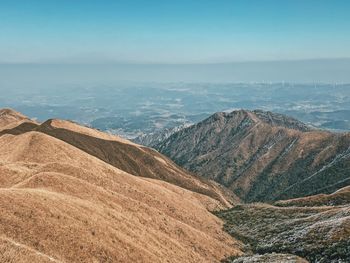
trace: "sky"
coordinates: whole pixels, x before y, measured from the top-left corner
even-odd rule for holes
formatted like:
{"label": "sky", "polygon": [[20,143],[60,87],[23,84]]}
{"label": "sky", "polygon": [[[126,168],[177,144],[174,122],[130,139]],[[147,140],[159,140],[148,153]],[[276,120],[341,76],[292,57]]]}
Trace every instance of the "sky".
{"label": "sky", "polygon": [[89,64],[110,63],[181,64],[222,63],[252,61],[298,60],[328,58],[350,58],[350,0],[171,0],[16,0],[0,0],[0,63],[72,63]]}

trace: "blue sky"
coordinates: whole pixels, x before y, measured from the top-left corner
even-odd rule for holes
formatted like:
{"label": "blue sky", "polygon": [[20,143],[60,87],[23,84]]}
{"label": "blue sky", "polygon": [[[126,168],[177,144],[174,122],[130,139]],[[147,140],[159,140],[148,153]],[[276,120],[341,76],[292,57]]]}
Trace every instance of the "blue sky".
{"label": "blue sky", "polygon": [[346,0],[191,0],[40,0],[0,0],[0,62],[84,63],[128,62],[139,63],[205,63],[272,60],[288,60],[318,58],[350,58],[350,1]]}

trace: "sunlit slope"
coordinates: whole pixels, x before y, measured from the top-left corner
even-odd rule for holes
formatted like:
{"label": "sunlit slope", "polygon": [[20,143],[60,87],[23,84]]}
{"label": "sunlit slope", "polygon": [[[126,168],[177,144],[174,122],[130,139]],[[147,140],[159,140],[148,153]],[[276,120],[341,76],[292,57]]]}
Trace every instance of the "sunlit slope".
{"label": "sunlit slope", "polygon": [[138,145],[114,135],[103,133],[97,130],[79,125],[70,121],[53,119],[40,124],[27,121],[23,122],[16,126],[0,131],[0,134],[11,134],[16,135],[32,131],[36,131],[47,134],[66,142],[90,154],[115,167],[134,175],[163,180],[182,187],[186,189],[210,196],[219,201],[224,206],[230,206],[230,203],[234,203],[239,200],[236,196],[223,187],[213,181],[198,177],[193,175],[179,167],[167,158],[152,149]]}
{"label": "sunlit slope", "polygon": [[135,176],[111,165],[98,158],[87,153],[76,147],[42,132],[29,131],[18,134],[4,133],[0,137],[0,261],[5,262],[134,262],[216,262],[227,256],[240,253],[240,243],[222,231],[222,222],[206,209],[223,207],[223,204],[207,195],[200,194],[160,180]]}
{"label": "sunlit slope", "polygon": [[6,108],[4,109],[0,109],[0,132],[4,130],[13,128],[23,123],[34,123],[36,122],[32,120],[20,113],[16,111],[11,109]]}

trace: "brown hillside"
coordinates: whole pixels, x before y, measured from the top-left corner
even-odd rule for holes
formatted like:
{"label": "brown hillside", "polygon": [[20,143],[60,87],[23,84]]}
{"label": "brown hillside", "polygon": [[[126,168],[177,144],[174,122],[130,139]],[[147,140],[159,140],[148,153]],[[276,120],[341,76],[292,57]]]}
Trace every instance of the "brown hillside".
{"label": "brown hillside", "polygon": [[0,132],[3,130],[7,129],[11,129],[25,122],[34,123],[36,123],[32,120],[31,120],[22,114],[11,109],[0,109]]}
{"label": "brown hillside", "polygon": [[32,131],[17,135],[3,134],[0,138],[0,250],[0,262],[26,262],[30,261],[41,262],[163,262],[215,262],[231,254],[240,253],[239,244],[221,231],[222,223],[206,209],[206,206],[213,207],[220,205],[218,201],[207,196],[192,192],[171,184],[153,179],[137,177],[118,169],[87,153],[67,143],[42,133]]}
{"label": "brown hillside", "polygon": [[186,189],[210,196],[218,200],[225,206],[230,206],[230,204],[239,200],[236,196],[216,183],[190,174],[159,153],[149,148],[138,145],[114,135],[106,134],[90,128],[81,126],[73,122],[60,120],[49,120],[41,124],[25,122],[11,129],[6,129],[0,132],[0,134],[11,134],[16,135],[32,131],[36,131],[47,134],[66,142],[114,166],[115,167],[134,175],[163,180],[182,187]]}
{"label": "brown hillside", "polygon": [[228,201],[237,201],[238,199],[231,194],[229,194],[218,185],[205,179],[191,175],[186,171],[176,165],[167,158],[150,148],[140,146],[131,142],[122,139],[116,136],[107,135],[95,130],[86,127],[82,127],[68,121],[54,120],[49,120],[39,126],[36,130],[50,135],[66,142],[116,167],[131,174],[139,176],[163,180],[190,190],[210,196],[218,200],[227,205],[229,205]]}

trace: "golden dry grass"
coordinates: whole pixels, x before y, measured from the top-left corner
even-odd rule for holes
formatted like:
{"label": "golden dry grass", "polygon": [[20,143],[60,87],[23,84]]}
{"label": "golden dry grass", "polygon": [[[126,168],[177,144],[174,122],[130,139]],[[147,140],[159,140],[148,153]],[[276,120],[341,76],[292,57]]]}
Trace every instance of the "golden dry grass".
{"label": "golden dry grass", "polygon": [[6,109],[0,109],[0,131],[7,129],[11,129],[25,122],[36,123],[32,120],[31,120],[22,114],[14,110],[5,108]]}
{"label": "golden dry grass", "polygon": [[241,254],[240,244],[222,230],[222,221],[210,213],[206,208],[223,207],[220,202],[206,195],[194,192],[160,180],[138,177],[121,170],[63,141],[39,132],[32,131],[16,135],[3,133],[0,138],[0,262],[217,262],[221,259],[234,254]]}

